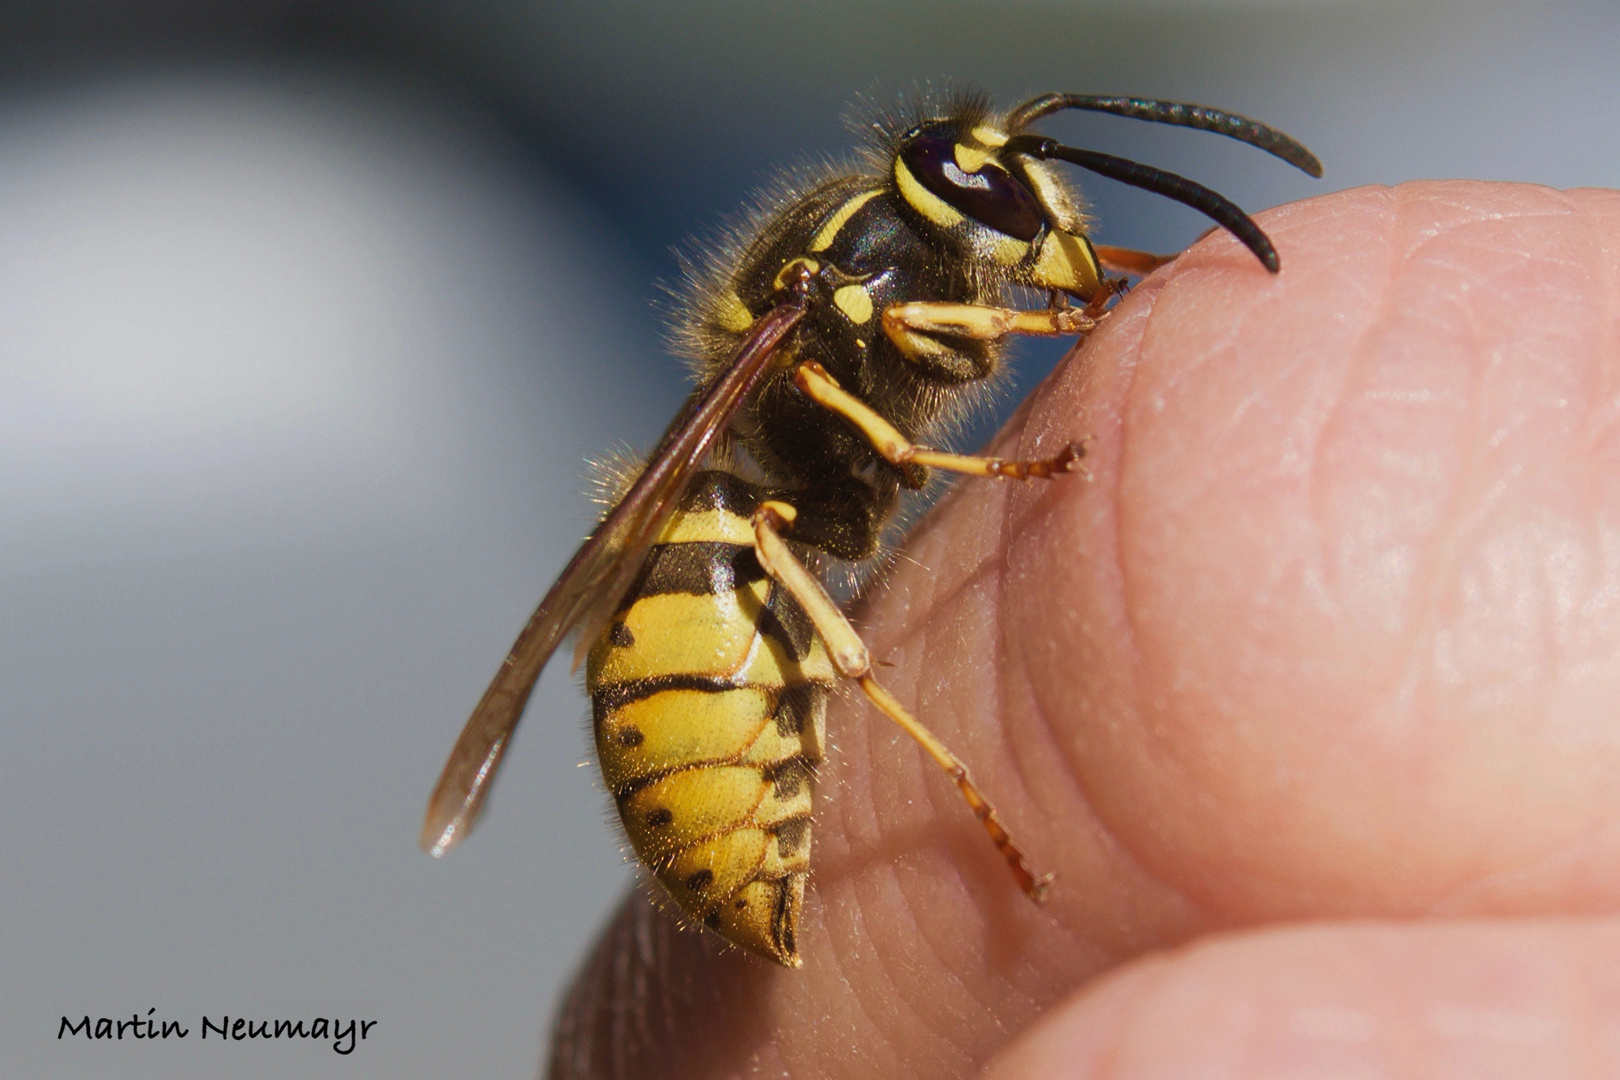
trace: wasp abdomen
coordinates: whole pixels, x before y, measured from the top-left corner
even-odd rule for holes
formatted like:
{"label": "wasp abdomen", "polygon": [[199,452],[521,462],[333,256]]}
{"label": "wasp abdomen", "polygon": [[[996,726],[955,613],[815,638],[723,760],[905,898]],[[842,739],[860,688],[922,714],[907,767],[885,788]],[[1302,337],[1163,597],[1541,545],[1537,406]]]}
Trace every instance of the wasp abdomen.
{"label": "wasp abdomen", "polygon": [[754,556],[751,516],[759,494],[727,472],[702,474],[648,557],[643,573],[588,659],[587,686],[593,701],[598,757],[633,847],[684,911],[739,944],[785,964],[797,965],[796,930],[808,866],[813,767],[821,759],[826,692],[835,676],[822,645],[795,601],[770,581]]}

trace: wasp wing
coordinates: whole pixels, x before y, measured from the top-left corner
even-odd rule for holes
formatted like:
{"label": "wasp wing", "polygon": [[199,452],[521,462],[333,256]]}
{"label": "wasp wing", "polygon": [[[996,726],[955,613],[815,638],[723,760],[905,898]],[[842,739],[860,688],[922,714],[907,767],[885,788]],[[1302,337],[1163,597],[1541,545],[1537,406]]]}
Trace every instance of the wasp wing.
{"label": "wasp wing", "polygon": [[639,478],[581,546],[528,621],[458,738],[429,801],[420,844],[433,855],[440,856],[463,838],[478,814],[501,759],[539,674],[558,645],[572,630],[582,631],[581,652],[598,636],[634,581],[649,549],[675,509],[693,475],[767,371],[781,341],[805,315],[807,301],[799,291],[757,319],[718,378],[693,394],[669,427]]}

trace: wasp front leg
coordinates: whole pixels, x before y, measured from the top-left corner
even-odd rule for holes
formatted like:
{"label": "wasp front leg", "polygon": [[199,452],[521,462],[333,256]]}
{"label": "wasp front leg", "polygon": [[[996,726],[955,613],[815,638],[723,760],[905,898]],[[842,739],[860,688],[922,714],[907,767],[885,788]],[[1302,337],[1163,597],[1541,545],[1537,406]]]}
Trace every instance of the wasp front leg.
{"label": "wasp front leg", "polygon": [[1016,460],[948,453],[919,446],[909,441],[888,421],[869,406],[844,390],[822,365],[814,361],[804,361],[794,370],[795,385],[814,401],[851,424],[884,460],[898,468],[917,465],[979,477],[1016,479],[1047,478],[1066,473],[1085,470],[1081,463],[1084,452],[1084,442],[1069,443],[1057,456],[1048,459]]}
{"label": "wasp front leg", "polygon": [[872,704],[909,734],[950,777],[1006,862],[1022,890],[1037,904],[1044,902],[1051,875],[1036,875],[987,799],[971,779],[965,765],[872,677],[869,650],[820,582],[790,550],[781,533],[797,518],[797,511],[788,503],[772,500],[761,503],[752,518],[756,556],[766,573],[797,601],[825,645],[833,666],[841,676],[856,681]]}
{"label": "wasp front leg", "polygon": [[1106,313],[1105,303],[1115,294],[1113,288],[1103,288],[1086,308],[1055,306],[1045,310],[1030,311],[967,303],[919,301],[890,305],[882,314],[882,327],[887,338],[908,361],[937,378],[951,382],[970,381],[987,377],[993,368],[983,347],[1011,336],[1058,336],[1090,332]]}

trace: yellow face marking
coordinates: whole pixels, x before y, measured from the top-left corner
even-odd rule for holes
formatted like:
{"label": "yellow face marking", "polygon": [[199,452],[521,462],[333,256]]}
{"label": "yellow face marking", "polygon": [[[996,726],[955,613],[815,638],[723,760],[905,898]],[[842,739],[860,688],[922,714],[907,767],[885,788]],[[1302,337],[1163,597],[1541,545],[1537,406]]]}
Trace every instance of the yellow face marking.
{"label": "yellow face marking", "polygon": [[1059,231],[1053,231],[1046,236],[1031,275],[1031,285],[1038,288],[1057,289],[1088,299],[1095,294],[1100,285],[1100,270],[1083,241],[1073,235]]}
{"label": "yellow face marking", "polygon": [[880,190],[872,190],[855,196],[842,204],[820,229],[809,247],[810,252],[822,252],[829,248],[842,228],[866,203],[879,194]]}
{"label": "yellow face marking", "polygon": [[727,289],[717,298],[714,316],[716,321],[723,329],[735,333],[745,333],[754,322],[754,316],[748,310],[734,290]]}
{"label": "yellow face marking", "polygon": [[953,228],[964,220],[962,214],[922,186],[898,157],[894,164],[894,173],[898,189],[907,203],[929,220],[943,228]]}
{"label": "yellow face marking", "polygon": [[859,284],[841,286],[833,293],[833,302],[852,323],[859,325],[867,323],[873,316],[873,304],[870,294],[864,286]]}
{"label": "yellow face marking", "polygon": [[998,239],[991,253],[993,259],[998,263],[1004,266],[1014,266],[1027,257],[1030,247],[1028,242],[1011,237],[1003,236]]}
{"label": "yellow face marking", "polygon": [[1007,134],[998,128],[988,125],[980,125],[973,128],[970,133],[973,138],[986,146],[998,148],[1004,145],[1008,139]]}
{"label": "yellow face marking", "polygon": [[754,530],[749,519],[721,509],[705,511],[677,513],[664,528],[658,538],[658,542],[670,543],[693,542],[718,542],[748,545],[754,543]]}
{"label": "yellow face marking", "polygon": [[1026,182],[1036,196],[1038,202],[1051,214],[1057,215],[1053,219],[1061,229],[1078,229],[1083,227],[1083,222],[1069,213],[1060,213],[1061,209],[1071,206],[1070,196],[1059,175],[1044,163],[1026,157],[1022,162]]}
{"label": "yellow face marking", "polygon": [[989,148],[957,143],[954,148],[954,156],[958,167],[967,173],[976,173],[993,155]]}

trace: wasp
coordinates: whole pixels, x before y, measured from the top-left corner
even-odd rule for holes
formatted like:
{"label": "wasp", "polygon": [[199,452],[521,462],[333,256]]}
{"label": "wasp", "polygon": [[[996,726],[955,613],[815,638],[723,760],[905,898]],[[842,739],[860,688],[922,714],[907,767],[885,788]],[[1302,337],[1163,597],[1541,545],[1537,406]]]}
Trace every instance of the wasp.
{"label": "wasp", "polygon": [[[823,755],[826,702],[839,681],[851,682],[949,774],[1027,896],[1041,903],[1050,879],[1035,872],[963,763],[875,679],[869,650],[827,590],[831,569],[875,560],[904,493],[924,488],[932,471],[995,479],[1055,478],[1080,469],[1083,442],[1042,460],[1005,460],[934,449],[952,420],[984,393],[1014,335],[1081,335],[1095,326],[1125,282],[1104,269],[1142,275],[1168,259],[1091,242],[1077,197],[1057,166],[1064,162],[1186,203],[1232,233],[1274,274],[1279,255],[1262,230],[1232,202],[1191,180],[1132,161],[1067,145],[1028,129],[1060,110],[1086,110],[1220,133],[1266,151],[1316,177],[1322,166],[1303,145],[1275,129],[1227,111],[1157,100],[1052,93],[998,114],[984,97],[962,93],[872,122],[865,160],[791,185],[688,271],[675,332],[696,366],[698,386],[642,468],[545,595],[466,724],[431,797],[420,842],[436,856],[460,841],[475,820],[541,668],[568,635],[576,632],[575,667],[584,659],[600,767],[634,850],[685,914],[739,947],[793,968],[802,963],[796,937],[809,866],[814,772]],[[1045,295],[1045,307],[1009,307],[1010,297]]]}

